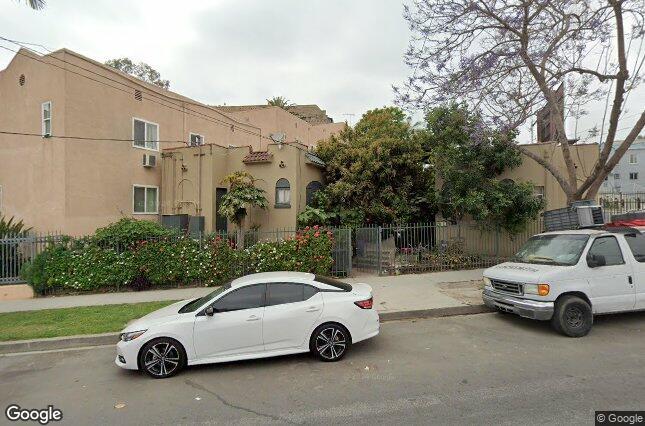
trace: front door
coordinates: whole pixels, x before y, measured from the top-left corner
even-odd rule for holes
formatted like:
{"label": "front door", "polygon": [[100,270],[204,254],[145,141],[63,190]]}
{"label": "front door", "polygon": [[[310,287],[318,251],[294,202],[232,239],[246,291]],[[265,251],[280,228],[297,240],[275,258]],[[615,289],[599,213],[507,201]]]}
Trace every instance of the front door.
{"label": "front door", "polygon": [[267,300],[263,323],[264,347],[266,351],[291,349],[303,346],[308,340],[311,329],[322,313],[323,307],[323,301],[322,294],[313,286],[297,283],[270,283],[267,287]]}
{"label": "front door", "polygon": [[632,268],[630,264],[626,263],[618,240],[615,236],[603,236],[594,239],[586,257],[601,256],[605,259],[605,265],[589,269],[588,281],[591,289],[591,297],[594,313],[604,313],[630,310],[634,308],[635,296],[632,275]]}
{"label": "front door", "polygon": [[213,316],[201,315],[196,316],[194,328],[194,342],[196,354],[198,359],[226,356],[241,355],[262,352],[263,348],[262,329],[262,321],[264,313],[265,284],[256,284],[235,289],[221,297],[212,304],[215,311]]}
{"label": "front door", "polygon": [[219,209],[222,203],[222,199],[227,193],[227,188],[216,188],[216,194],[215,201],[216,199],[215,208],[215,228],[216,232],[221,233],[225,233],[227,230],[227,220],[225,216],[219,213]]}

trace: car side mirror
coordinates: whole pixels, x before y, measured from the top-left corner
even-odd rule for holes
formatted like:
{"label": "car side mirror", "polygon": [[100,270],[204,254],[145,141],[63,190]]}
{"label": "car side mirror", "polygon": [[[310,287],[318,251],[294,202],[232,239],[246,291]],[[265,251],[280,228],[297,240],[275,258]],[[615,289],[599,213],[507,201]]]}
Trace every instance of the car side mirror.
{"label": "car side mirror", "polygon": [[213,316],[215,312],[215,308],[214,310],[213,306],[208,306],[204,311],[205,315],[209,316]]}
{"label": "car side mirror", "polygon": [[605,256],[597,254],[593,255],[591,255],[587,256],[587,263],[590,268],[594,268],[604,266],[606,265],[606,260]]}

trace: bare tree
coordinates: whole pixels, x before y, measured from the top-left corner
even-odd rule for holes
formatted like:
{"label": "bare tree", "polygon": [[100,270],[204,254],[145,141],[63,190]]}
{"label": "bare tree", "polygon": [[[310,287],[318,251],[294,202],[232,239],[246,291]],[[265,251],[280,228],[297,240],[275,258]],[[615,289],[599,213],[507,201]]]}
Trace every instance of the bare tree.
{"label": "bare tree", "polygon": [[[555,116],[555,137],[561,149],[566,167],[564,173],[548,160],[520,145],[515,146],[551,173],[559,183],[570,201],[595,197],[601,184],[645,126],[645,109],[642,102],[638,105],[638,117],[622,143],[615,142],[619,124],[624,125],[624,109],[626,96],[642,81],[645,50],[643,46],[645,3],[641,0],[417,0],[403,10],[413,35],[404,59],[414,70],[404,87],[394,87],[400,104],[422,108],[452,100],[464,101],[478,108],[490,124],[511,130],[520,128],[546,104]],[[608,126],[598,160],[587,177],[580,179],[576,177],[576,171],[565,129],[565,115],[577,118],[585,113],[589,105],[604,100],[607,95],[612,97]],[[561,83],[565,84],[567,102],[563,106],[556,92]]]}
{"label": "bare tree", "polygon": [[45,8],[46,1],[44,0],[25,0],[25,4],[26,2],[32,9],[36,10],[40,10]]}

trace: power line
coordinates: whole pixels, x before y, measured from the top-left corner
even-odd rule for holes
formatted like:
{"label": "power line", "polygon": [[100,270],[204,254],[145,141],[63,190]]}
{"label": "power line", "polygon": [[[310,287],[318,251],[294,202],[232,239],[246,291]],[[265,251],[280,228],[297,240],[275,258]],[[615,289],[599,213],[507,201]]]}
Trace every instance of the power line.
{"label": "power line", "polygon": [[[30,136],[42,138],[47,139],[51,138],[56,139],[85,140],[96,141],[103,141],[126,142],[135,143],[134,139],[128,139],[105,137],[94,137],[78,136],[56,135],[52,135],[44,136],[39,133],[11,132],[13,131],[0,131],[0,134],[20,136]],[[186,145],[187,143],[186,141],[178,140],[158,140],[156,141],[142,141],[144,142],[167,143],[178,143]]]}
{"label": "power line", "polygon": [[[232,129],[237,129],[247,134],[271,141],[269,137],[253,132],[238,125],[221,120],[199,111],[194,110],[185,106],[186,103],[203,107],[205,106],[185,100],[181,100],[182,104],[176,104],[171,100],[151,92],[145,92],[145,97],[142,92],[142,99],[146,100],[176,111],[212,122]],[[27,58],[47,65],[52,66],[114,89],[130,94],[132,92],[80,73],[23,53],[9,48],[5,46],[0,46],[1,48]],[[55,56],[48,56],[48,58],[53,58],[65,64],[78,68],[107,80],[126,87],[131,90],[140,90],[137,88],[129,85],[121,81],[116,80],[76,64],[71,63]],[[39,55],[39,53],[25,46],[19,42],[0,36],[0,39],[17,45],[32,53]],[[162,102],[155,101],[149,97],[160,99]],[[234,121],[234,120],[224,114],[220,113],[222,115]],[[164,101],[174,106],[167,105]],[[28,44],[37,45],[32,43]],[[192,112],[192,114],[186,111]]]}

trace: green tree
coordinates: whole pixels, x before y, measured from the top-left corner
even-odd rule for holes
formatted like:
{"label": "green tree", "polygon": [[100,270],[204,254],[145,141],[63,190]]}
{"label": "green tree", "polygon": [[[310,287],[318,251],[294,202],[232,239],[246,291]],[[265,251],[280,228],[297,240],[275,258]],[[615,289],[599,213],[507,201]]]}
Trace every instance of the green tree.
{"label": "green tree", "polygon": [[167,90],[170,88],[170,81],[162,79],[160,73],[147,64],[142,62],[136,64],[130,59],[126,57],[115,59],[106,61],[105,64],[126,73],[138,78],[144,81],[155,85]]}
{"label": "green tree", "polygon": [[0,238],[10,235],[25,235],[33,228],[25,226],[22,220],[15,221],[15,217],[12,217],[7,220],[0,212]]}
{"label": "green tree", "polygon": [[507,134],[487,128],[483,123],[479,115],[470,111],[464,105],[452,104],[431,109],[426,116],[427,127],[422,133],[424,149],[435,172],[439,184],[437,204],[442,216],[448,219],[459,220],[468,215],[483,225],[503,228],[512,233],[520,232],[529,221],[535,218],[543,207],[543,200],[533,196],[533,187],[531,183],[497,179],[505,170],[516,168],[522,164],[521,154],[505,141],[516,138],[514,133]]}
{"label": "green tree", "polygon": [[237,171],[226,176],[220,183],[231,186],[229,192],[222,197],[222,201],[218,212],[223,215],[237,226],[238,230],[238,244],[243,247],[243,223],[248,213],[248,209],[255,207],[265,209],[268,207],[268,202],[265,196],[265,191],[255,186],[256,179],[247,172]]}
{"label": "green tree", "polygon": [[412,127],[403,111],[393,106],[367,111],[353,128],[347,128],[338,135],[320,143],[317,148],[317,153],[326,163],[325,177],[328,185],[316,199],[315,207],[334,214],[338,221],[345,224],[382,223],[399,223],[428,221],[432,219],[434,193],[432,173],[423,160],[422,139]]}
{"label": "green tree", "polygon": [[286,98],[281,96],[276,96],[270,99],[267,99],[267,104],[271,106],[277,106],[285,110],[287,110],[291,107],[295,105]]}

